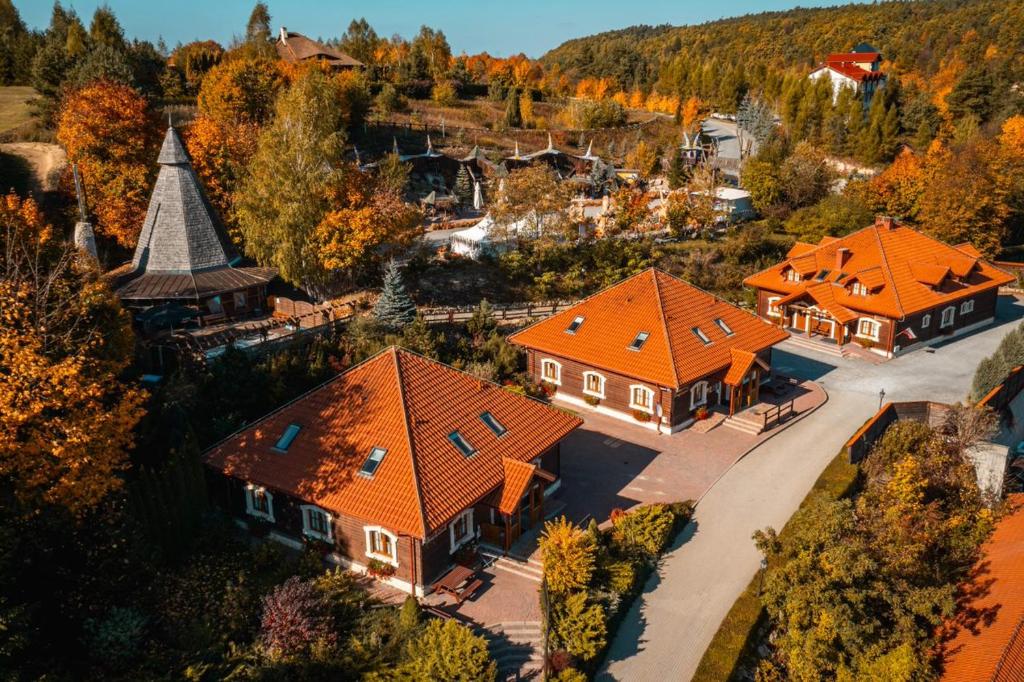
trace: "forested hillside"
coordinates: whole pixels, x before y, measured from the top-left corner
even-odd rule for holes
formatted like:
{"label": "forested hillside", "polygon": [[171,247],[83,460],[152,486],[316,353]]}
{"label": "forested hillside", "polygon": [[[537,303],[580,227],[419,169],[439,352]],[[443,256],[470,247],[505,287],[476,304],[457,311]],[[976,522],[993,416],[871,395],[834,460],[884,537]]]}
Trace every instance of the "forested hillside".
{"label": "forested hillside", "polygon": [[666,95],[696,96],[728,109],[748,89],[763,92],[771,99],[781,94],[785,75],[805,74],[829,52],[845,51],[864,41],[878,48],[886,58],[883,69],[898,76],[903,86],[913,92],[924,92],[938,108],[968,100],[983,107],[975,110],[984,119],[1022,95],[1018,84],[1024,79],[1024,56],[1021,38],[1024,33],[1024,5],[1017,0],[933,0],[912,2],[887,2],[758,14],[684,27],[633,27],[569,41],[541,57],[546,70],[556,67],[573,80],[611,78],[611,90],[654,90]]}

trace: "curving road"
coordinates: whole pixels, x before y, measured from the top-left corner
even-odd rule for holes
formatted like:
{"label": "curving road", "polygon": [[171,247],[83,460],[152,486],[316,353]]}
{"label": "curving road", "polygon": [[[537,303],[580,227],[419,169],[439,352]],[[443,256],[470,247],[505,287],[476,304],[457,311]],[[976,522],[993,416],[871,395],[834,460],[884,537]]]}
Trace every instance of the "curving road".
{"label": "curving road", "polygon": [[879,391],[884,388],[887,400],[930,400],[952,402],[965,399],[977,363],[996,348],[999,341],[1024,314],[1024,306],[1012,299],[1001,299],[996,325],[936,348],[933,353],[922,349],[879,365],[803,350],[788,342],[777,347],[775,363],[780,372],[818,381],[829,392],[829,401],[817,411],[761,445],[727,472],[699,502],[693,521],[665,558],[619,628],[598,679],[636,682],[690,679],[721,621],[759,568],[760,557],[750,539],[754,530],[768,526],[781,528],[796,509],[821,472],[857,428],[879,408]]}

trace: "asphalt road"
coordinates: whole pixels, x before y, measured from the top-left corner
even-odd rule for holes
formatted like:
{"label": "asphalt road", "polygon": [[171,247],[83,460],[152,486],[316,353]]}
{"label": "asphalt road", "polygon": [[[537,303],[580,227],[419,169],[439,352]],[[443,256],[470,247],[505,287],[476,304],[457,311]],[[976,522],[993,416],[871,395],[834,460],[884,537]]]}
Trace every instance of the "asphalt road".
{"label": "asphalt road", "polygon": [[810,487],[855,430],[879,408],[879,391],[885,389],[885,400],[929,400],[953,402],[965,399],[977,363],[995,350],[1000,340],[1024,314],[1024,305],[1004,298],[996,325],[949,342],[931,352],[921,349],[878,365],[807,351],[787,343],[779,345],[774,362],[780,372],[817,381],[829,392],[829,401],[817,411],[768,440],[735,465],[708,492],[696,508],[695,517],[650,580],[621,625],[598,679],[636,682],[691,679],[702,656],[723,618],[759,568],[760,557],[751,540],[752,532],[768,525],[780,529],[800,504]]}

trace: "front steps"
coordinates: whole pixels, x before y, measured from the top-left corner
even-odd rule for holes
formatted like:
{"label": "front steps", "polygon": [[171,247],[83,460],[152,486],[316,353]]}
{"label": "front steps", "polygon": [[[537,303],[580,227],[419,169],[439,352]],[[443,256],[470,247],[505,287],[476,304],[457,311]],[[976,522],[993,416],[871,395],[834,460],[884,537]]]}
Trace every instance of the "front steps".
{"label": "front steps", "polygon": [[790,343],[803,349],[810,350],[838,357],[847,357],[851,354],[847,350],[833,343],[827,343],[810,339],[805,336],[794,334],[783,343]]}

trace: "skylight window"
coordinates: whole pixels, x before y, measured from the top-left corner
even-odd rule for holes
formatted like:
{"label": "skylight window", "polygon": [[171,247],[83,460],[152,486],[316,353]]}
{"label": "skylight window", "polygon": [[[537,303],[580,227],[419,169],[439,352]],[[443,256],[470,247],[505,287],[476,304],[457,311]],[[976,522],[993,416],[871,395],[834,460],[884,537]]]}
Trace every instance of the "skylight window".
{"label": "skylight window", "polygon": [[465,438],[458,430],[449,433],[448,438],[450,441],[463,456],[469,457],[475,454],[476,450]]}
{"label": "skylight window", "polygon": [[648,332],[640,331],[628,347],[630,350],[639,351],[643,346],[649,336]]}
{"label": "skylight window", "polygon": [[359,475],[372,478],[387,452],[386,448],[374,447],[371,451],[360,469]]}
{"label": "skylight window", "polygon": [[292,422],[285,430],[274,446],[274,449],[281,452],[287,452],[287,451],[301,430],[301,426]]}
{"label": "skylight window", "polygon": [[715,324],[728,336],[734,335],[734,332],[724,320],[720,318],[715,318]]}
{"label": "skylight window", "polygon": [[585,318],[582,316],[578,316],[573,319],[571,324],[565,329],[566,333],[571,334],[575,334],[584,321]]}
{"label": "skylight window", "polygon": [[485,412],[480,415],[481,421],[491,430],[494,435],[499,437],[505,434],[508,430],[489,412]]}
{"label": "skylight window", "polygon": [[815,279],[820,282],[826,280],[830,273],[830,270],[826,269],[822,269],[817,275]]}
{"label": "skylight window", "polygon": [[706,334],[703,330],[698,327],[693,327],[692,331],[697,338],[705,345],[709,345],[711,342],[711,340]]}

